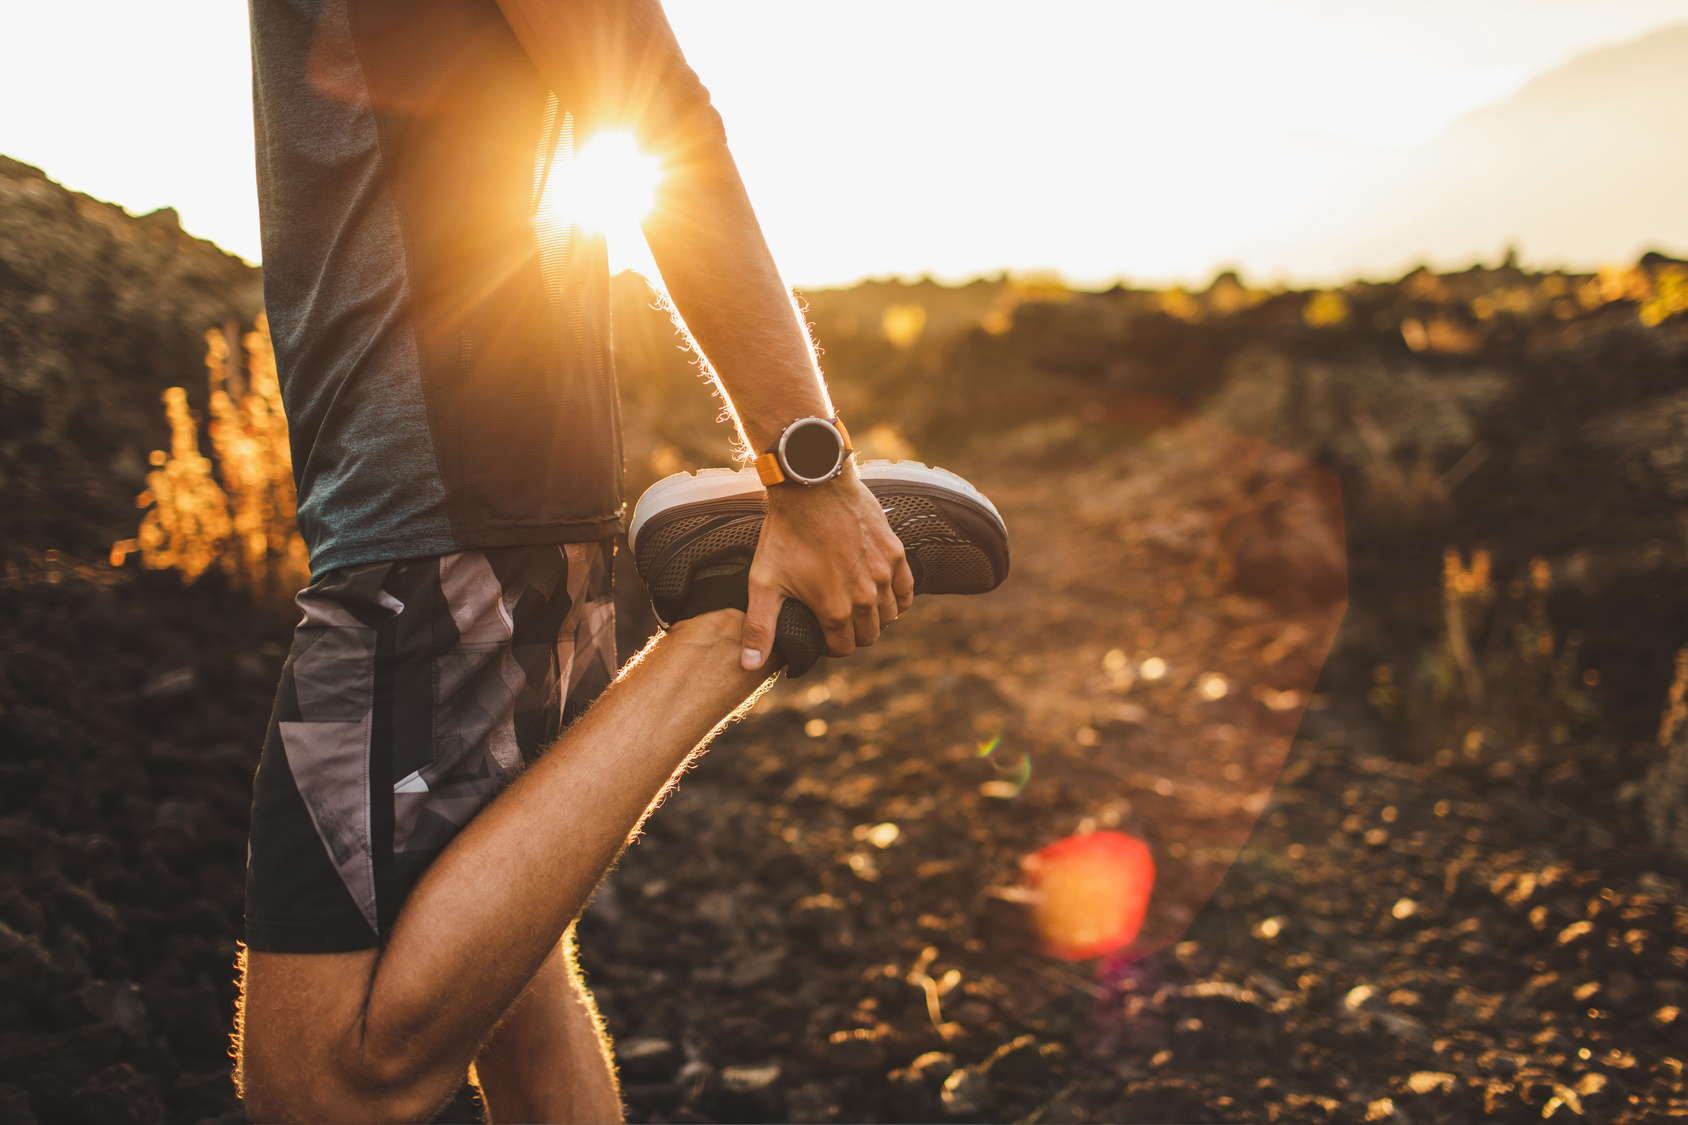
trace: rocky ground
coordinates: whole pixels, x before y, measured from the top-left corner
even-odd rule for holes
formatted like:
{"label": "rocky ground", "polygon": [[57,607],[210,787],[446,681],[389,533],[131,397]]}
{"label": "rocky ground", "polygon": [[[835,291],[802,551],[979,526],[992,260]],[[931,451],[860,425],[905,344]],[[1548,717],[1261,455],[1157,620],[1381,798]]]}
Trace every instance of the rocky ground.
{"label": "rocky ground", "polygon": [[[884,282],[807,298],[841,405],[864,447],[934,458],[974,479],[1000,504],[1014,535],[1014,574],[988,598],[925,600],[876,647],[775,687],[682,780],[581,920],[583,959],[614,1035],[634,1120],[1414,1121],[1645,1120],[1686,1115],[1688,863],[1648,829],[1680,806],[1654,736],[1688,618],[1682,430],[1688,272],[1656,258],[1604,278],[1526,274],[1510,265],[1311,294],[1251,291],[1224,277],[1206,291],[1080,293],[1004,278],[960,289]],[[197,585],[99,561],[108,542],[133,534],[132,469],[161,438],[160,386],[200,387],[198,332],[252,311],[256,274],[155,218],[137,219],[0,164],[0,471],[6,472],[0,595],[0,1122],[240,1122],[226,1063],[250,776],[291,623],[254,612],[212,572]],[[1105,829],[1148,840],[1160,877],[1138,947],[1106,962],[1065,962],[1039,949],[1019,875],[1022,857],[1054,840]],[[643,284],[621,280],[616,313],[632,493],[671,470],[722,461],[728,443]],[[618,567],[623,655],[651,628],[632,567]],[[1459,586],[1481,547],[1493,576]],[[467,1090],[441,1120],[474,1119]]]}
{"label": "rocky ground", "polygon": [[[1311,687],[1331,610],[1302,600],[1299,616],[1234,590],[1167,590],[1210,561],[1182,544],[1155,547],[1146,501],[1202,513],[1196,480],[1234,496],[1205,430],[1076,469],[1076,489],[979,469],[1018,534],[1015,578],[993,599],[923,604],[888,643],[772,693],[685,779],[582,924],[586,962],[628,1062],[628,1104],[644,1120],[1539,1120],[1544,1114],[1640,1121],[1687,1109],[1680,1072],[1688,900],[1631,828],[1633,811],[1589,780],[1644,769],[1607,746],[1565,745],[1532,777],[1508,769],[1515,747],[1415,761],[1366,697],[1370,670],[1339,648],[1292,746],[1300,707],[1272,708]],[[1110,965],[1065,963],[1040,955],[1012,889],[1020,857],[1055,837],[1115,825],[1149,839],[1161,868],[1155,909],[1136,957]],[[997,728],[1031,759],[1030,779],[1016,797],[996,796],[1001,775],[974,747]],[[1123,645],[1133,669],[1158,654],[1172,671],[1153,683],[1109,673],[1106,653]],[[1129,482],[1155,486],[1116,494],[1109,520],[1095,519],[1098,498]],[[1216,701],[1200,689],[1216,673],[1230,689]],[[1066,542],[1039,536],[1064,522]]]}
{"label": "rocky ground", "polygon": [[[1001,505],[1017,537],[1014,577],[992,598],[925,600],[880,646],[778,686],[684,778],[582,920],[583,959],[618,1043],[631,1115],[641,1120],[1539,1120],[1544,1112],[1641,1121],[1688,1107],[1680,1082],[1688,902],[1609,784],[1591,794],[1591,779],[1638,775],[1646,763],[1600,740],[1566,747],[1533,775],[1499,768],[1509,750],[1424,762],[1405,751],[1342,644],[1312,690],[1342,602],[1329,583],[1331,531],[1317,473],[1298,458],[1196,424],[1040,475],[965,465]],[[5,586],[0,843],[8,857],[0,898],[7,966],[0,1099],[9,1120],[240,1120],[224,1061],[247,783],[286,629],[241,612],[213,588],[182,591],[171,577],[40,560]],[[1016,888],[1020,857],[1058,837],[1111,826],[1144,836],[1161,866],[1155,905],[1137,956],[1107,964],[1063,962],[1040,953]],[[1225,533],[1247,513],[1300,511],[1314,529],[1293,542]],[[1271,600],[1246,592],[1256,571],[1292,553],[1314,580]],[[473,1119],[467,1092],[444,1120]]]}

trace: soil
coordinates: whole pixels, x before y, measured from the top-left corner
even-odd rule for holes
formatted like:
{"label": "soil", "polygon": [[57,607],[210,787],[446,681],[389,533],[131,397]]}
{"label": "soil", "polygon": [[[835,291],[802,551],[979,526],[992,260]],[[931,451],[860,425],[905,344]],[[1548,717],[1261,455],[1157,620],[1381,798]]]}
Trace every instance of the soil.
{"label": "soil", "polygon": [[[681,781],[581,921],[583,960],[621,1054],[628,1109],[635,1120],[1539,1120],[1544,1111],[1641,1121],[1679,1107],[1688,898],[1631,830],[1607,780],[1641,766],[1574,746],[1560,760],[1602,772],[1602,793],[1575,769],[1491,777],[1493,761],[1438,766],[1405,756],[1340,647],[1312,691],[1342,603],[1326,533],[1301,537],[1300,573],[1327,575],[1267,600],[1250,593],[1234,524],[1272,502],[1326,520],[1320,474],[1298,458],[1197,422],[1094,458],[1047,462],[1042,473],[964,464],[1015,528],[1014,576],[995,596],[923,600],[877,647],[776,686]],[[225,1063],[247,787],[287,628],[255,617],[213,584],[183,591],[173,577],[43,560],[7,580],[1,718],[10,750],[0,781],[7,981],[0,1069],[6,1120],[240,1121]],[[1056,838],[1113,827],[1149,840],[1161,870],[1146,934],[1130,958],[1073,964],[1043,955],[1016,894],[1021,857]],[[1129,650],[1136,680],[1109,668],[1112,649]],[[441,1120],[474,1119],[468,1091]],[[1141,678],[1150,655],[1169,666],[1158,681]],[[1228,687],[1219,699],[1200,690],[1217,673]],[[633,622],[639,591],[620,586]]]}
{"label": "soil", "polygon": [[[1593,280],[1500,269],[1344,288],[1344,317],[1309,320],[1307,294],[1251,294],[1223,278],[1204,294],[1046,292],[1002,279],[956,290],[887,282],[808,296],[842,409],[867,447],[915,452],[966,474],[998,502],[1013,532],[1013,574],[992,596],[924,599],[877,646],[775,686],[687,772],[580,921],[583,961],[617,1045],[630,1117],[648,1121],[1313,1121],[1642,1120],[1688,1115],[1681,1065],[1688,1046],[1688,860],[1654,844],[1641,815],[1673,651],[1688,635],[1682,431],[1651,422],[1681,413],[1688,335],[1679,316],[1642,326],[1632,296],[1576,309],[1562,302]],[[0,629],[0,1122],[241,1122],[227,1064],[250,779],[291,623],[253,611],[212,572],[198,583],[89,560],[133,529],[125,478],[39,467],[83,463],[86,435],[44,414],[2,448],[9,485]],[[1159,879],[1139,944],[1113,958],[1069,963],[1041,950],[1020,875],[1023,857],[1061,838],[1109,829],[1148,841]],[[642,288],[617,282],[631,492],[664,473],[724,456],[712,406]],[[58,282],[22,272],[6,235],[0,326],[72,372],[90,334],[46,335],[32,302]],[[1460,604],[1486,693],[1462,695],[1441,574],[1444,548],[1491,550],[1493,588]],[[623,655],[649,635],[649,609],[623,554],[617,592]],[[153,403],[162,366],[88,368],[138,403]],[[92,204],[50,200],[29,215],[30,230],[84,231]],[[239,311],[251,273],[160,285],[161,299],[197,288]],[[886,310],[929,307],[923,336],[898,343],[876,329]],[[134,442],[162,428],[153,406],[130,406]],[[154,249],[197,261],[198,248],[161,234]],[[440,1120],[475,1119],[467,1088]],[[146,221],[100,212],[107,232]],[[0,392],[26,384],[0,362]],[[195,352],[176,379],[198,386]]]}
{"label": "soil", "polygon": [[[1539,1121],[1545,1112],[1643,1121],[1683,1106],[1680,1067],[1688,910],[1679,882],[1650,868],[1671,862],[1642,844],[1606,780],[1645,765],[1592,745],[1562,747],[1534,776],[1498,768],[1506,754],[1442,765],[1414,760],[1365,697],[1371,669],[1337,650],[1290,748],[1299,712],[1276,714],[1261,700],[1311,688],[1331,603],[1296,598],[1297,613],[1232,591],[1169,597],[1211,558],[1142,544],[1146,502],[1202,513],[1197,484],[1236,497],[1237,441],[1196,426],[1141,448],[1037,478],[976,466],[1016,532],[1015,577],[993,598],[922,603],[882,645],[772,692],[691,772],[626,857],[581,925],[586,965],[628,1063],[628,1105],[643,1120]],[[1162,869],[1145,938],[1128,958],[1073,965],[1042,955],[1013,894],[1020,858],[1054,838],[1114,826],[1147,838]],[[1033,763],[1027,787],[1011,800],[986,795],[1001,775],[975,748],[996,729]],[[1104,652],[1117,643],[1174,669],[1159,682],[1111,683]],[[1300,631],[1306,647],[1268,664],[1258,639]],[[1220,672],[1232,689],[1217,702],[1199,698],[1199,675]],[[877,826],[899,827],[888,847],[876,847]],[[1110,520],[1095,519],[1099,498],[1113,495]],[[1279,482],[1305,468],[1281,458]],[[1251,835],[1253,795],[1267,812]]]}

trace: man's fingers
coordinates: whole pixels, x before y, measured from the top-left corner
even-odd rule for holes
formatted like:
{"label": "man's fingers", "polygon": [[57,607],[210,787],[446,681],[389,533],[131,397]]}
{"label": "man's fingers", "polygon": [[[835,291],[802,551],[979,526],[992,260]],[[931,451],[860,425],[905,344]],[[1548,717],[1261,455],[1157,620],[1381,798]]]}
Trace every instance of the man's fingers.
{"label": "man's fingers", "polygon": [[878,606],[871,603],[856,606],[853,615],[853,623],[856,645],[863,647],[871,646],[877,641],[881,628]]}
{"label": "man's fingers", "polygon": [[880,589],[880,599],[877,608],[881,631],[898,617],[901,611],[897,597],[892,586],[888,584]]}
{"label": "man's fingers", "polygon": [[750,582],[748,603],[742,637],[741,663],[746,670],[758,671],[766,664],[772,649],[778,617],[784,598],[776,589],[757,583],[754,579]]}
{"label": "man's fingers", "polygon": [[826,638],[829,656],[840,657],[849,655],[856,646],[854,617],[848,604],[828,606],[822,611],[817,611],[816,615]]}
{"label": "man's fingers", "polygon": [[912,604],[914,593],[914,581],[911,569],[905,557],[897,560],[893,571],[891,588],[894,593],[898,612],[905,612]]}

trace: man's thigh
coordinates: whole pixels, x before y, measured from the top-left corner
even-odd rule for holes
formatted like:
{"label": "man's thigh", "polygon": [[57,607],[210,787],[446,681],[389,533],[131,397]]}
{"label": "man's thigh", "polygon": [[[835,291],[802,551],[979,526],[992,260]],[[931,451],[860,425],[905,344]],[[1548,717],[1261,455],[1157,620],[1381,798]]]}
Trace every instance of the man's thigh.
{"label": "man's thigh", "polygon": [[609,590],[608,543],[503,548],[343,568],[325,575],[298,596],[304,614],[283,672],[255,783],[247,884],[246,943],[256,953],[329,954],[376,948],[385,940],[412,886],[464,826],[550,744],[615,675],[613,611]]}
{"label": "man's thigh", "polygon": [[306,954],[246,953],[242,956],[240,1013],[237,1021],[236,1082],[254,1121],[338,1120],[374,1115],[375,1085],[357,1072],[359,1031],[377,950],[345,953]]}

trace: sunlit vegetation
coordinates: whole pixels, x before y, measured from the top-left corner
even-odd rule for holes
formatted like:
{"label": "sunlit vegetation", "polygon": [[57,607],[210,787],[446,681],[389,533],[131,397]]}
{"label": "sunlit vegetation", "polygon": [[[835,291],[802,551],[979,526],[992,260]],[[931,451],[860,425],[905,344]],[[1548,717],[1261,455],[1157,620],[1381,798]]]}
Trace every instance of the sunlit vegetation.
{"label": "sunlit vegetation", "polygon": [[1599,671],[1582,666],[1580,633],[1556,629],[1547,605],[1554,583],[1553,568],[1545,558],[1532,558],[1523,574],[1498,587],[1488,551],[1475,550],[1468,564],[1456,548],[1445,553],[1443,576],[1443,629],[1441,641],[1405,685],[1405,695],[1390,689],[1396,675],[1387,665],[1378,669],[1370,701],[1390,719],[1399,711],[1413,735],[1440,766],[1481,766],[1495,779],[1560,765],[1559,750],[1575,742],[1586,742],[1597,718],[1594,689],[1599,683]]}
{"label": "sunlit vegetation", "polygon": [[925,326],[926,314],[924,307],[918,304],[888,306],[882,315],[882,325],[886,339],[899,348],[909,347],[918,340]]}
{"label": "sunlit vegetation", "polygon": [[1333,290],[1316,294],[1308,302],[1303,311],[1303,319],[1309,327],[1316,328],[1330,327],[1340,325],[1348,319],[1349,313],[1348,302],[1340,291]]}
{"label": "sunlit vegetation", "polygon": [[1070,299],[1073,293],[1055,273],[1034,272],[1015,276],[1005,281],[991,306],[980,319],[981,328],[993,335],[1002,335],[1012,328],[1015,309],[1023,304],[1038,303],[1060,303]]}
{"label": "sunlit vegetation", "polygon": [[189,408],[186,390],[173,386],[162,396],[171,430],[171,449],[153,451],[147,489],[136,498],[137,506],[147,509],[136,537],[113,544],[110,563],[120,567],[129,553],[138,553],[147,569],[175,569],[189,585],[214,565],[259,603],[283,602],[308,581],[309,567],[305,545],[296,528],[295,495],[287,428],[266,318],[261,314],[253,331],[245,335],[246,377],[231,371],[229,341],[218,328],[206,332],[210,420],[207,428],[216,462],[200,453],[200,417]]}

